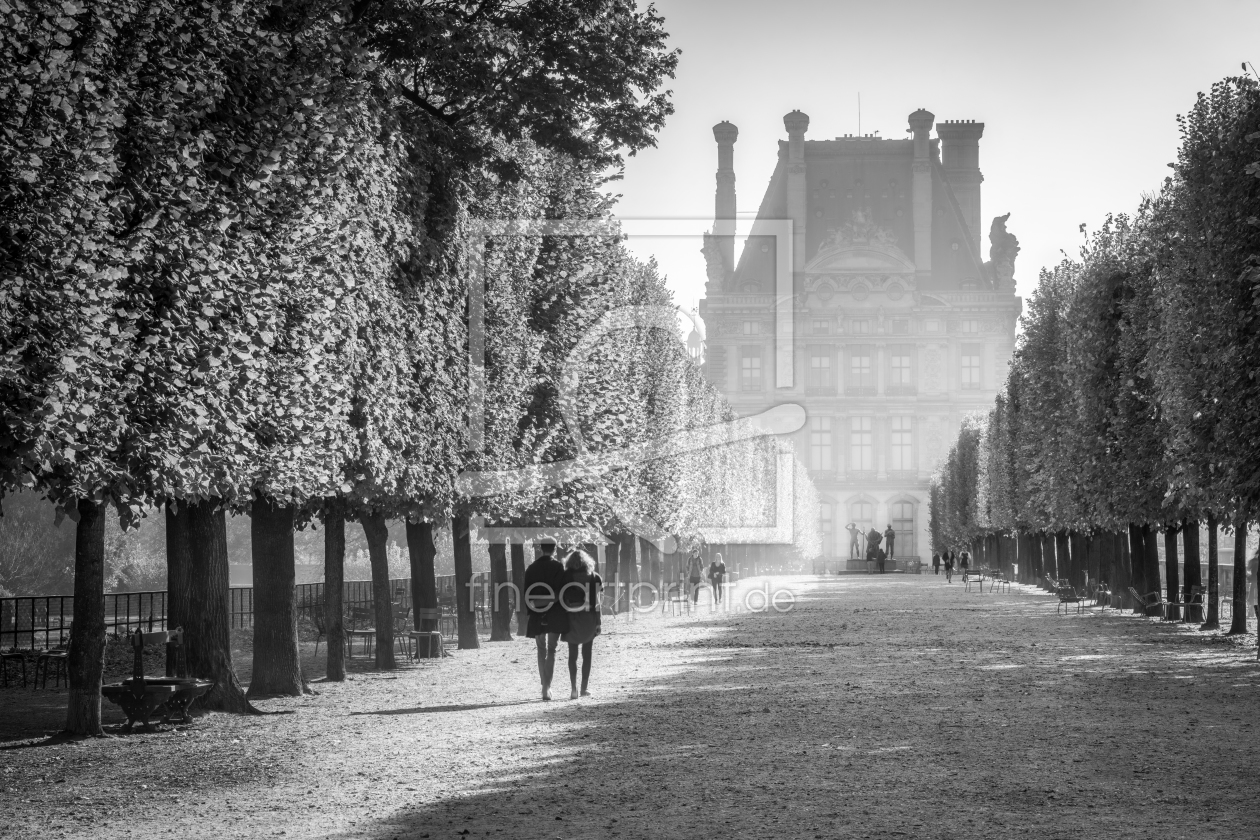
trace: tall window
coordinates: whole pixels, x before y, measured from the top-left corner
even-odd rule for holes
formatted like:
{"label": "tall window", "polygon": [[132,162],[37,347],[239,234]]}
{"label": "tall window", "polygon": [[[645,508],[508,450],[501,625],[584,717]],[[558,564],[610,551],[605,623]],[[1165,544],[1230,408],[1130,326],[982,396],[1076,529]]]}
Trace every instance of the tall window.
{"label": "tall window", "polygon": [[899,501],[893,503],[891,507],[892,520],[891,524],[896,535],[895,553],[900,556],[907,556],[915,554],[914,535],[914,505],[907,501]]}
{"label": "tall window", "polygon": [[[858,501],[850,504],[850,521],[857,525],[863,534],[869,531],[874,525],[874,504],[864,501]],[[859,540],[861,546],[865,546],[865,538]]]}
{"label": "tall window", "polygon": [[873,422],[872,417],[852,417],[850,423],[850,469],[854,471],[872,471],[874,467],[874,455],[872,426]]}
{"label": "tall window", "polygon": [[909,386],[911,382],[911,364],[910,347],[903,345],[891,347],[891,386]]}
{"label": "tall window", "polygon": [[861,335],[870,334],[870,323],[869,319],[855,319],[850,322],[850,329],[852,334]]}
{"label": "tall window", "polygon": [[963,345],[962,350],[961,379],[961,388],[966,389],[979,389],[981,385],[981,362],[979,345]]}
{"label": "tall window", "polygon": [[980,332],[979,320],[973,319],[965,319],[961,321],[961,331],[966,334],[975,334]]}
{"label": "tall window", "polygon": [[891,331],[895,334],[908,334],[910,330],[910,323],[908,319],[893,319],[891,323]]}
{"label": "tall window", "polygon": [[760,333],[760,326],[758,322],[749,320],[750,321],[743,321],[742,327],[743,327],[743,335],[756,335]]}
{"label": "tall window", "polygon": [[826,335],[830,333],[830,322],[823,319],[815,319],[812,324],[812,333],[818,335]]}
{"label": "tall window", "polygon": [[894,416],[890,418],[891,424],[891,469],[895,471],[908,471],[913,469],[912,426],[912,418],[908,416]]}
{"label": "tall window", "polygon": [[858,345],[852,347],[850,351],[850,368],[848,385],[857,388],[869,388],[874,387],[874,380],[872,368],[872,351],[870,346]]}
{"label": "tall window", "polygon": [[823,471],[829,471],[833,469],[832,447],[832,420],[828,417],[810,417],[810,455],[811,469]]}
{"label": "tall window", "polygon": [[817,347],[819,348],[810,348],[809,368],[807,385],[812,388],[823,389],[830,388],[832,384],[831,367],[831,352],[829,348]]}
{"label": "tall window", "polygon": [[762,376],[760,348],[752,347],[741,348],[741,390],[750,392],[762,390]]}
{"label": "tall window", "polygon": [[834,523],[831,503],[821,502],[819,509],[819,521],[822,538],[822,552],[824,557],[829,557],[837,555],[834,540]]}

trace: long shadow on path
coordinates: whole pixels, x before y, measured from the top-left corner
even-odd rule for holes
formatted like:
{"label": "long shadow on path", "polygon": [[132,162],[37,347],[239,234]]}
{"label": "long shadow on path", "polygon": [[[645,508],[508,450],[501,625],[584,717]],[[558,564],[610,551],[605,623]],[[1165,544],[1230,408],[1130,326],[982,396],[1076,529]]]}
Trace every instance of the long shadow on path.
{"label": "long shadow on path", "polygon": [[1253,837],[1251,786],[1259,763],[1254,754],[1258,672],[1247,651],[1175,627],[1119,615],[1055,616],[1051,599],[1037,594],[975,595],[930,579],[824,582],[786,614],[739,615],[710,622],[714,634],[675,646],[690,665],[639,682],[625,699],[540,704],[513,719],[523,727],[546,721],[552,734],[526,758],[478,755],[493,765],[466,794],[401,810],[366,831],[367,836],[671,837],[1065,837],[1086,830],[1108,837]]}

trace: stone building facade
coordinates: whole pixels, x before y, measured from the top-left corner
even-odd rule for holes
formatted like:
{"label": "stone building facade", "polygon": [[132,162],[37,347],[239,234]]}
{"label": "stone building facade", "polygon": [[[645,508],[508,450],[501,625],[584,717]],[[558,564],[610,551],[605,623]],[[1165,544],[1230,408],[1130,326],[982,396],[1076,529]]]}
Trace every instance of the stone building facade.
{"label": "stone building facade", "polygon": [[1013,281],[1017,241],[1005,229],[1006,216],[991,220],[988,261],[982,258],[979,144],[985,124],[969,121],[934,122],[934,115],[920,108],[908,117],[910,139],[884,139],[873,135],[806,141],[809,117],[796,110],[784,117],[787,139],[779,143],[778,162],[737,262],[736,258],[735,126],[725,122],[714,127],[718,158],[715,222],[704,246],[708,278],[700,311],[706,326],[705,373],[742,417],[785,403],[804,404],[809,419],[794,441],[818,488],[824,558],[842,567],[850,552],[846,525],[897,531],[894,555],[899,562],[930,558],[927,482],[967,413],[988,410],[1007,373],[1021,306]]}

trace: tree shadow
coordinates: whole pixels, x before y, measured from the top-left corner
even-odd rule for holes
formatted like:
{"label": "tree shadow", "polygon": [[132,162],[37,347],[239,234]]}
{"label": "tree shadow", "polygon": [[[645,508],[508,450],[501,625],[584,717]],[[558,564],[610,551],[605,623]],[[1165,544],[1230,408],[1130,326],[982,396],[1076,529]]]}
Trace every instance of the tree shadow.
{"label": "tree shadow", "polygon": [[[479,768],[466,791],[404,808],[380,819],[369,837],[480,835],[539,837],[869,837],[1063,836],[1065,814],[1114,836],[1134,836],[1129,828],[1140,818],[1147,836],[1243,816],[1251,805],[1247,786],[1212,783],[1211,795],[1196,796],[1204,765],[1257,767],[1245,744],[1170,738],[1157,782],[1134,784],[1133,768],[1150,765],[1144,733],[1150,721],[1180,719],[1192,708],[1210,721],[1229,708],[1229,698],[1209,691],[1235,679],[1230,668],[1209,663],[1198,668],[1202,685],[1118,687],[1115,669],[1074,673],[1070,684],[1038,688],[1022,669],[980,671],[978,662],[1016,660],[1052,667],[1065,645],[1124,645],[1150,631],[1134,623],[1118,621],[1092,625],[1090,638],[1033,610],[966,627],[945,599],[925,609],[862,612],[860,629],[840,631],[857,601],[840,608],[834,600],[788,617],[713,619],[712,633],[671,647],[694,652],[694,660],[638,683],[630,696],[544,704],[533,700],[495,726],[495,736],[461,745]],[[952,645],[933,658],[923,658],[925,623],[942,625],[948,637],[984,658],[958,657]],[[1151,809],[1150,800],[1166,791],[1185,792],[1176,809]],[[536,751],[506,762],[532,745],[511,732],[548,732]],[[1175,654],[1175,634],[1158,629],[1167,654]],[[451,713],[484,709],[485,705],[435,707]],[[1159,667],[1172,671],[1186,666],[1167,655]],[[843,644],[860,631],[864,644]],[[1041,649],[1030,648],[1033,639],[1052,642]]]}
{"label": "tree shadow", "polygon": [[363,711],[349,712],[350,716],[382,716],[424,714],[445,713],[472,711],[484,709],[539,704],[545,702],[540,699],[530,699],[500,703],[468,704],[453,704],[437,706],[404,708],[372,711]]}

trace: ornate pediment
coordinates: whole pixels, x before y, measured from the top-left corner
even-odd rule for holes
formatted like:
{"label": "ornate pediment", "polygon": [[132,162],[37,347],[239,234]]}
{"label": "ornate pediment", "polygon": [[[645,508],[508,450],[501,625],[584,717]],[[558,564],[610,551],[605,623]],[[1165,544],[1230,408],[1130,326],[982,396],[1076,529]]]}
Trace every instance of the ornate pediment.
{"label": "ornate pediment", "polygon": [[906,254],[899,249],[891,232],[867,220],[862,211],[854,212],[852,221],[830,231],[814,256],[804,268],[806,274],[865,274],[869,275],[912,274],[915,270],[914,264]]}

